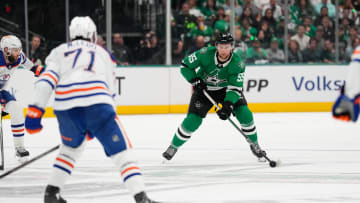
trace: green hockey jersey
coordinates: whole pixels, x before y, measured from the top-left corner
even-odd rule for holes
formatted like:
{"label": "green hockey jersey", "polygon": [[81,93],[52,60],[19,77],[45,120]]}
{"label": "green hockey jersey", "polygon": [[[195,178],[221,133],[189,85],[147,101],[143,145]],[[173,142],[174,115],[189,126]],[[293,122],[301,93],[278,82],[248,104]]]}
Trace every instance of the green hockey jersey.
{"label": "green hockey jersey", "polygon": [[239,55],[233,53],[230,59],[225,63],[220,63],[217,58],[216,53],[216,47],[205,47],[188,56],[184,59],[182,63],[181,72],[185,79],[190,82],[193,78],[200,77],[207,85],[208,90],[218,90],[227,87],[226,97],[224,101],[229,101],[235,104],[241,96],[240,91],[242,91],[244,78],[245,65]]}

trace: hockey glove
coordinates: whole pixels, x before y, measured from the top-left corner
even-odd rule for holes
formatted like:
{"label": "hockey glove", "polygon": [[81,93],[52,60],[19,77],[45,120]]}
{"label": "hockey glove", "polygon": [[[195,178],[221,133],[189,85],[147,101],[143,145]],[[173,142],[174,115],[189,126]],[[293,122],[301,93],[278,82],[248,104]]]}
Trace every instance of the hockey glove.
{"label": "hockey glove", "polygon": [[350,99],[349,97],[344,94],[344,90],[342,88],[341,94],[337,99],[334,104],[332,110],[333,118],[345,121],[353,121],[353,122],[357,121],[359,113],[359,109],[360,95],[356,96],[354,99]]}
{"label": "hockey glove", "polygon": [[32,67],[31,70],[34,74],[36,78],[37,77],[41,75],[40,74],[46,69],[42,66],[40,65],[36,65]]}
{"label": "hockey glove", "polygon": [[194,91],[201,92],[204,90],[207,90],[207,86],[205,82],[200,78],[198,77],[195,78],[190,81],[190,82],[192,85],[194,89]]}
{"label": "hockey glove", "polygon": [[41,121],[42,117],[44,113],[44,109],[41,108],[33,105],[29,105],[29,106],[25,120],[25,128],[28,133],[32,134],[40,132],[42,128]]}
{"label": "hockey glove", "polygon": [[227,101],[226,101],[222,104],[222,108],[218,111],[216,112],[220,119],[225,120],[227,120],[230,116],[232,112],[233,108],[233,104],[231,102]]}

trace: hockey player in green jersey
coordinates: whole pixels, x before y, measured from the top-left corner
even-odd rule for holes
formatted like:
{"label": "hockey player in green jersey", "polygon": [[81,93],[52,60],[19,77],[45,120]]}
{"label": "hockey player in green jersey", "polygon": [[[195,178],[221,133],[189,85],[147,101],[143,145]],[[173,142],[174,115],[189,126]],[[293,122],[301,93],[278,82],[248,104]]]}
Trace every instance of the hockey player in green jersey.
{"label": "hockey player in green jersey", "polygon": [[198,129],[206,115],[213,105],[203,93],[204,89],[217,103],[222,103],[222,108],[216,112],[221,120],[227,120],[233,112],[238,121],[240,122],[242,131],[251,139],[250,149],[257,158],[262,158],[263,153],[258,144],[257,133],[252,114],[247,105],[247,102],[242,92],[244,79],[245,66],[241,59],[238,55],[233,53],[233,43],[234,39],[230,33],[221,33],[216,37],[216,47],[205,47],[193,53],[185,58],[182,62],[181,73],[185,79],[193,85],[194,91],[192,95],[187,115],[176,131],[171,143],[167,150],[163,153],[163,157],[168,160],[171,160],[179,148],[190,139],[193,133]]}

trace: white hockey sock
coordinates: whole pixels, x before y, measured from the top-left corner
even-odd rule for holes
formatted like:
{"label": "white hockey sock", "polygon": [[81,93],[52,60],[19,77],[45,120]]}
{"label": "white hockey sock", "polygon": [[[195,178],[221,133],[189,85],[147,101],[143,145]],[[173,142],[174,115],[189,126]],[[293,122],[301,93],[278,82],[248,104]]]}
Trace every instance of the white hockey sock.
{"label": "white hockey sock", "polygon": [[121,152],[111,156],[111,158],[116,166],[120,169],[121,176],[123,179],[124,183],[126,187],[132,195],[134,195],[140,192],[145,191],[145,187],[144,183],[140,170],[135,161],[136,160],[131,157],[131,153],[130,149],[125,151]]}
{"label": "white hockey sock", "polygon": [[51,185],[56,186],[62,189],[67,179],[71,174],[74,168],[75,163],[81,154],[84,148],[85,142],[87,141],[85,141],[77,148],[73,148],[63,145],[61,145],[58,156],[56,158],[53,166],[52,173],[48,182],[50,186]]}
{"label": "white hockey sock", "polygon": [[22,108],[17,101],[11,101],[7,103],[5,107],[5,111],[9,113],[11,116],[11,127],[13,135],[14,141],[14,147],[24,147],[24,117]]}
{"label": "white hockey sock", "polygon": [[13,135],[14,142],[14,146],[15,148],[20,147],[24,147],[24,123],[19,123],[21,124],[15,123],[12,121],[11,127]]}
{"label": "white hockey sock", "polygon": [[24,147],[24,136],[16,137],[15,136],[13,137],[14,143],[14,147],[16,148],[20,147]]}

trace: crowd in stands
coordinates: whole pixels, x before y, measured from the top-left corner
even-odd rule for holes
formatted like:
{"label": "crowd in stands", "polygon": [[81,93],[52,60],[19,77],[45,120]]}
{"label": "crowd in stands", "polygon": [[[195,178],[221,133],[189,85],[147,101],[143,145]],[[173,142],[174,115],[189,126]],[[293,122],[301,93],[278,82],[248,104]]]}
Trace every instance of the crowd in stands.
{"label": "crowd in stands", "polygon": [[[289,1],[289,15],[286,26],[285,21],[284,1],[278,0],[235,0],[235,52],[238,54],[248,63],[264,64],[265,63],[283,63],[286,61],[284,51],[285,43],[287,43],[288,49],[288,56],[287,61],[290,63],[335,63],[335,31],[336,9],[333,1],[329,0],[303,0]],[[180,9],[173,11],[172,32],[172,36],[183,44],[185,55],[190,53],[195,50],[193,46],[198,44],[199,36],[204,40],[203,46],[213,45],[214,36],[219,32],[229,31],[230,13],[230,0],[187,0],[182,5]],[[339,41],[339,62],[348,62],[351,55],[352,51],[359,43],[360,11],[360,0],[341,0],[339,10],[339,27],[338,31]],[[285,40],[285,25],[288,29],[288,38]],[[174,52],[175,59],[179,54]]]}
{"label": "crowd in stands", "polygon": [[[247,64],[284,63],[335,63],[335,42],[339,41],[339,63],[345,63],[349,62],[351,54],[355,47],[360,45],[360,0],[339,0],[340,4],[338,11],[339,22],[338,33],[339,39],[335,40],[335,31],[336,9],[333,0],[289,0],[287,25],[285,22],[284,0],[235,0],[234,52],[241,56]],[[183,0],[177,2],[177,6],[172,7],[171,31],[172,35],[172,64],[179,64],[185,56],[203,47],[214,45],[214,40],[217,33],[230,30],[230,0]],[[121,33],[113,33],[112,44],[112,52],[119,65],[161,64],[165,64],[165,41],[159,38],[159,32],[150,31],[145,33],[136,46],[128,47]],[[37,39],[32,38],[30,57],[37,58],[42,62],[44,58],[36,49]],[[99,35],[98,44],[106,46],[103,37]],[[285,25],[288,30],[288,38],[285,39]],[[288,48],[286,57],[285,44]]]}

